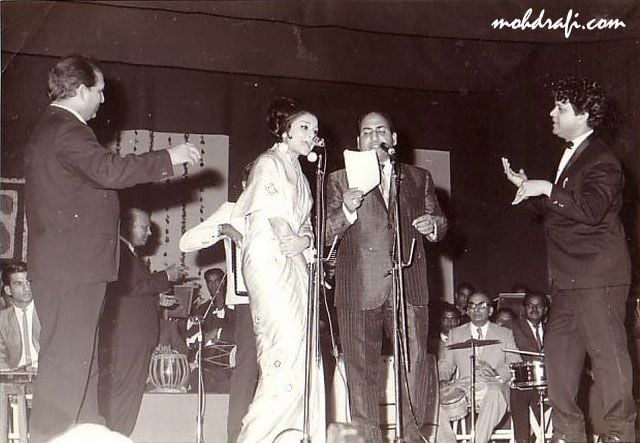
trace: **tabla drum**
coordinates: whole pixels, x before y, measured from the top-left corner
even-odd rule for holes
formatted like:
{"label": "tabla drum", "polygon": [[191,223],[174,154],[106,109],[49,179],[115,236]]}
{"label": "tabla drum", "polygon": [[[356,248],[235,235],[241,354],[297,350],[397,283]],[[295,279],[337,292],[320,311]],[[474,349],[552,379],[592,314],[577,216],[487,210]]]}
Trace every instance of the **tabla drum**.
{"label": "tabla drum", "polygon": [[179,393],[188,391],[186,387],[190,371],[188,361],[186,356],[168,347],[159,346],[153,353],[149,368],[149,377],[152,383],[155,388],[153,392]]}
{"label": "tabla drum", "polygon": [[463,418],[467,415],[467,402],[465,393],[462,389],[450,387],[442,387],[440,390],[440,407],[442,411],[446,411],[450,421],[456,421]]}
{"label": "tabla drum", "polygon": [[543,361],[528,361],[509,364],[512,376],[511,387],[522,390],[545,387],[547,386],[545,367]]}

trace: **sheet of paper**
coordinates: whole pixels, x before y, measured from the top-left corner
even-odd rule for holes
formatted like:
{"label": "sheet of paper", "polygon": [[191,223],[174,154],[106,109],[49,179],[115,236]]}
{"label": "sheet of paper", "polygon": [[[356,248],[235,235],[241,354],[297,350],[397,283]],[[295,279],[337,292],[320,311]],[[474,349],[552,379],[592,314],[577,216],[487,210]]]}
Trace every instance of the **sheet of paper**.
{"label": "sheet of paper", "polygon": [[375,150],[365,151],[358,151],[344,150],[343,154],[348,184],[349,188],[359,188],[365,195],[379,185],[381,180],[378,159]]}

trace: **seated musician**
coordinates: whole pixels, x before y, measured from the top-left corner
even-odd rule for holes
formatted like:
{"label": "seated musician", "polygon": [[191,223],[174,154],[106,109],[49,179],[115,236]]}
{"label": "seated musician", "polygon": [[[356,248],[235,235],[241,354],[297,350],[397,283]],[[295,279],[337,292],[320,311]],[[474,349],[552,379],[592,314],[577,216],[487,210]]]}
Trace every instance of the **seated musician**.
{"label": "seated musician", "polygon": [[195,349],[199,331],[194,319],[202,319],[203,344],[206,346],[210,344],[214,344],[223,338],[222,335],[224,329],[226,342],[233,337],[231,329],[233,320],[229,318],[231,314],[225,308],[226,280],[226,276],[225,272],[218,268],[211,268],[204,272],[204,278],[209,297],[203,294],[193,300],[189,319],[187,323],[186,341],[188,345]]}
{"label": "seated musician", "polygon": [[439,310],[438,315],[438,330],[439,334],[430,334],[429,347],[429,352],[437,356],[441,353],[444,346],[447,340],[450,330],[460,325],[461,321],[460,314],[457,308],[452,303],[443,303],[438,306]]}
{"label": "seated musician", "polygon": [[512,330],[512,323],[518,319],[517,315],[510,307],[502,307],[496,311],[493,321],[498,325]]}
{"label": "seated musician", "polygon": [[[487,443],[494,429],[499,423],[507,410],[509,397],[509,384],[511,377],[510,364],[521,361],[518,354],[505,352],[501,349],[514,349],[515,345],[512,332],[488,321],[493,310],[490,299],[485,293],[475,292],[468,300],[468,314],[471,321],[451,330],[438,362],[439,375],[441,382],[441,398],[451,397],[451,392],[459,392],[470,401],[470,391],[471,379],[470,362],[471,348],[462,344],[472,338],[481,341],[476,349],[475,390],[475,399],[477,415],[476,424],[476,443]],[[451,417],[447,409],[443,408],[441,400],[438,442],[456,442],[450,422]],[[451,383],[446,383],[457,370],[459,376]],[[456,350],[448,347],[458,345]]]}
{"label": "seated musician", "polygon": [[22,368],[36,371],[38,363],[40,324],[35,308],[31,291],[30,285],[27,279],[27,265],[23,262],[15,262],[7,265],[3,275],[4,289],[10,305],[0,312],[0,370],[12,370]]}
{"label": "seated musician", "polygon": [[[545,294],[527,293],[523,299],[523,317],[513,322],[512,329],[517,349],[522,351],[540,353],[543,349],[544,324],[549,302]],[[528,443],[530,434],[529,409],[530,404],[536,412],[539,396],[535,389],[525,390],[511,389],[511,409],[516,441],[520,443]],[[541,359],[534,355],[522,354],[524,362]]]}

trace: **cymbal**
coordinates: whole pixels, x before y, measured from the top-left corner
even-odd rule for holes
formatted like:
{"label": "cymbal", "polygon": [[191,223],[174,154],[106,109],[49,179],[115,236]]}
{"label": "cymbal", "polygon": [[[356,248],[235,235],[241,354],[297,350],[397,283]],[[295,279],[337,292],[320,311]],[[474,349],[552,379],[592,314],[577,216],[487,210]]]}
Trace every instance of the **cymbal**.
{"label": "cymbal", "polygon": [[512,353],[516,353],[524,355],[528,355],[540,357],[544,357],[545,356],[544,352],[520,351],[522,350],[512,349],[504,349],[503,347],[502,351]]}
{"label": "cymbal", "polygon": [[466,341],[449,345],[446,345],[447,349],[462,349],[471,348],[473,344],[476,347],[491,345],[501,343],[501,341],[496,339],[486,340],[468,339]]}

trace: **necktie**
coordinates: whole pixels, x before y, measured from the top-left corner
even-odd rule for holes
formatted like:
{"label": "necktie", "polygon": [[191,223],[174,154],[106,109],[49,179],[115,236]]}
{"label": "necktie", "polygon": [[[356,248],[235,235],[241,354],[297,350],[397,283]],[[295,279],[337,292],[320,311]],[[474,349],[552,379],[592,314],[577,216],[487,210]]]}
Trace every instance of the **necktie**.
{"label": "necktie", "polygon": [[540,333],[540,325],[537,325],[535,329],[535,337],[538,344],[538,349],[541,350],[542,350],[543,346],[543,344]]}
{"label": "necktie", "polygon": [[385,204],[388,208],[389,202],[389,201],[390,182],[388,173],[385,172],[385,168],[381,167],[380,171],[381,177],[381,184],[380,182],[381,191]]}
{"label": "necktie", "polygon": [[482,330],[480,327],[477,327],[477,340],[481,340],[483,339]]}
{"label": "necktie", "polygon": [[24,350],[25,358],[25,365],[28,367],[32,365],[31,346],[29,333],[28,326],[28,318],[27,314],[26,310],[22,310],[22,341]]}

